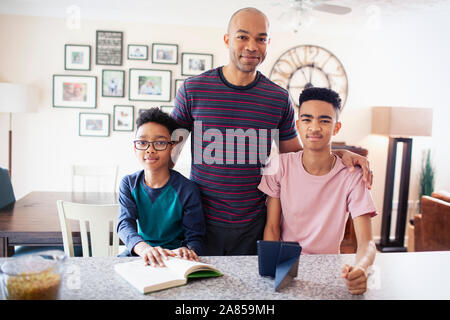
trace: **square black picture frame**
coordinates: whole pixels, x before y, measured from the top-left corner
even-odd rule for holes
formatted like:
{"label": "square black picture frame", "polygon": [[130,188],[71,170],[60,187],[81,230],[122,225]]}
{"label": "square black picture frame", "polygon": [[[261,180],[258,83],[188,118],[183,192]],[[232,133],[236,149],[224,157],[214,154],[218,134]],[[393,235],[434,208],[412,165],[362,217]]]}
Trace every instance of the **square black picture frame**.
{"label": "square black picture frame", "polygon": [[64,70],[85,71],[91,71],[91,45],[65,44],[64,55]]}

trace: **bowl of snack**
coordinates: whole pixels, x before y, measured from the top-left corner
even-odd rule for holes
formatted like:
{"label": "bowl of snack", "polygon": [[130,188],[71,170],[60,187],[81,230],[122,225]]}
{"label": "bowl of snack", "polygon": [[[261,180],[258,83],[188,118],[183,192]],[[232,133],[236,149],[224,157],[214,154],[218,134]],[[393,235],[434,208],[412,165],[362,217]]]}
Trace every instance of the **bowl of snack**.
{"label": "bowl of snack", "polygon": [[60,288],[62,281],[64,260],[66,259],[64,252],[57,250],[53,250],[7,259],[0,267],[0,281],[2,298],[6,300],[54,300],[59,298]]}

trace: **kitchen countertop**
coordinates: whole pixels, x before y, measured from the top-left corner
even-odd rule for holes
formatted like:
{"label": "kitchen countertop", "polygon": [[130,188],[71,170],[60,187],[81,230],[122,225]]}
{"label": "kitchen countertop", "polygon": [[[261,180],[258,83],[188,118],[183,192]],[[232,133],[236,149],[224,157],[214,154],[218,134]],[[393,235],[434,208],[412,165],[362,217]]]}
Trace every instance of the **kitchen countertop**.
{"label": "kitchen countertop", "polygon": [[[357,299],[450,299],[450,252],[422,252],[418,253],[378,253],[370,273],[367,292],[362,295],[351,295],[340,277],[341,266],[346,263],[352,264],[355,254],[327,255],[301,255],[297,277],[288,286],[279,292],[274,292],[274,279],[258,276],[258,256],[216,256],[200,257],[201,261],[215,265],[225,276],[214,278],[190,279],[187,285],[150,293],[143,295],[117,274],[113,268],[115,264],[141,258],[68,258],[65,263],[65,269],[60,299],[83,300],[109,299],[124,300],[156,299],[185,300],[216,300],[268,300]],[[0,258],[0,264],[6,259],[12,258]]]}

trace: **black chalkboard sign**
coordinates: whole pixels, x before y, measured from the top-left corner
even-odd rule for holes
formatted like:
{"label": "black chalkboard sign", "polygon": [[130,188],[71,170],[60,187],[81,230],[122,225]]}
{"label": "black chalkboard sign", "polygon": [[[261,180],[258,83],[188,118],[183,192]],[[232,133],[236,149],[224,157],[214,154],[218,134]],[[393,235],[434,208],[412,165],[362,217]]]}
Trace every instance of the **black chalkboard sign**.
{"label": "black chalkboard sign", "polygon": [[96,31],[96,65],[113,65],[122,66],[123,39],[123,32],[113,31]]}

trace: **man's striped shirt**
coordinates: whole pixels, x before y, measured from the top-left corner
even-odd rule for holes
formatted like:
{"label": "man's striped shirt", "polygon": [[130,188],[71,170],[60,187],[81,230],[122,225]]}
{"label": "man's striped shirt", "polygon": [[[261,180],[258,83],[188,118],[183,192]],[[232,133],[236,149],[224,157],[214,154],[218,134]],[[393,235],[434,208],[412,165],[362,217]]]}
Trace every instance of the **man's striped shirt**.
{"label": "man's striped shirt", "polygon": [[287,91],[274,83],[258,72],[255,81],[246,86],[235,86],[227,82],[222,72],[222,66],[199,75],[186,79],[178,91],[175,100],[175,107],[170,116],[182,127],[191,131],[191,146],[192,154],[191,179],[199,185],[202,197],[203,208],[207,222],[224,225],[246,225],[257,216],[266,212],[265,195],[257,188],[261,180],[261,171],[271,150],[273,134],[279,133],[279,140],[288,140],[297,136],[295,125],[293,104]]}

